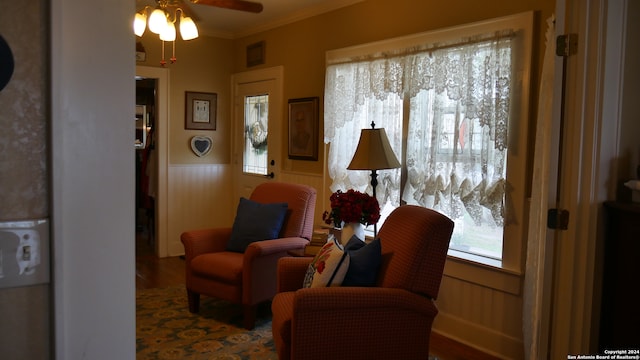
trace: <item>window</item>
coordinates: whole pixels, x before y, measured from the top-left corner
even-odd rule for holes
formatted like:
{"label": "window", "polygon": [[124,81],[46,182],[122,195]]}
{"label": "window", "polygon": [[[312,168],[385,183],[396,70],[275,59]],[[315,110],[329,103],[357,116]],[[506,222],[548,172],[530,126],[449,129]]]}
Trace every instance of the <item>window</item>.
{"label": "window", "polygon": [[352,188],[370,193],[369,172],[345,170],[357,146],[359,130],[373,124],[386,130],[393,149],[403,165],[402,169],[379,171],[377,194],[384,214],[403,203],[433,208],[449,216],[456,224],[450,247],[450,254],[497,266],[519,270],[524,220],[524,195],[525,187],[527,96],[530,51],[531,13],[526,13],[483,23],[329,52],[325,88],[325,143],[329,144],[328,165],[332,191]]}

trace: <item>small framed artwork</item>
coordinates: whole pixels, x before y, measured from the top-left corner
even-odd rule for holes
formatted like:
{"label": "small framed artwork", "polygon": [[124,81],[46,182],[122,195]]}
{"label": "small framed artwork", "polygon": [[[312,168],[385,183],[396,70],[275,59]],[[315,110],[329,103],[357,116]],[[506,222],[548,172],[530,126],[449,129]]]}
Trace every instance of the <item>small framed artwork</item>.
{"label": "small framed artwork", "polygon": [[307,160],[318,160],[318,115],[319,97],[310,97],[308,98],[290,99],[288,102],[288,158],[292,159]]}
{"label": "small framed artwork", "polygon": [[265,41],[261,41],[256,43],[248,45],[246,49],[246,59],[247,67],[250,67],[262,64],[264,64],[265,60]]}
{"label": "small framed artwork", "polygon": [[217,95],[216,93],[211,93],[191,92],[187,91],[185,99],[185,129],[192,130],[216,130]]}

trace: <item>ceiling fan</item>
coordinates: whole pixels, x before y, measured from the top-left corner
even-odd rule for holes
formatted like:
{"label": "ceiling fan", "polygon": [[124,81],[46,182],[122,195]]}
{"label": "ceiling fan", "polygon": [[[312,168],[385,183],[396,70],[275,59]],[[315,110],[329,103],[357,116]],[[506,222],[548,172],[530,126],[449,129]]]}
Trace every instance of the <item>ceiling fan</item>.
{"label": "ceiling fan", "polygon": [[261,3],[244,0],[150,0],[137,0],[138,6],[149,6],[153,3],[162,8],[170,7],[180,7],[186,4],[188,5],[193,4],[210,6],[229,9],[255,13],[259,13],[263,11],[263,6]]}
{"label": "ceiling fan", "polygon": [[179,8],[182,12],[196,20],[199,20],[197,16],[190,9],[189,5],[193,4],[217,7],[254,13],[261,13],[263,10],[263,6],[261,3],[244,0],[136,0],[137,5],[137,9],[157,8],[174,10]]}
{"label": "ceiling fan", "polygon": [[236,10],[249,12],[258,13],[262,12],[263,6],[261,3],[243,0],[187,0],[194,4],[205,5]]}

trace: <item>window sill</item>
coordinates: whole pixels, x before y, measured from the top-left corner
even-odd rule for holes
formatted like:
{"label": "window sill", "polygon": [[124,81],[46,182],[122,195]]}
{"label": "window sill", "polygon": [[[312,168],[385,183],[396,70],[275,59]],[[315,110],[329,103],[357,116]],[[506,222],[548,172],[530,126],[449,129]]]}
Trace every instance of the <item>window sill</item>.
{"label": "window sill", "polygon": [[521,295],[521,287],[522,273],[503,268],[501,261],[486,258],[450,249],[444,271],[444,276],[454,278],[515,295]]}
{"label": "window sill", "polygon": [[[499,291],[519,296],[521,292],[523,276],[521,272],[504,268],[501,261],[467,253],[455,250],[449,249],[447,259],[444,270],[444,276],[461,280]],[[373,231],[365,230],[367,244],[373,239]]]}

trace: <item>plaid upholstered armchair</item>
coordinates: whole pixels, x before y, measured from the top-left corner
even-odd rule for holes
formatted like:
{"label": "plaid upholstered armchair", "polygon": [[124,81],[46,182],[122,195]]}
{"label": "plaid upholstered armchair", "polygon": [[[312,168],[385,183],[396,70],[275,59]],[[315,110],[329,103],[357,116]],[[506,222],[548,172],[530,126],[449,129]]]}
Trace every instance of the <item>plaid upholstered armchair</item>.
{"label": "plaid upholstered armchair", "polygon": [[[256,186],[249,199],[240,199],[234,227],[186,231],[180,236],[185,249],[186,271],[186,285],[190,312],[199,312],[200,294],[244,305],[244,326],[251,330],[255,325],[256,305],[272,299],[276,292],[276,271],[278,259],[287,255],[288,250],[303,249],[312,237],[316,195],[316,190],[310,186],[275,182],[269,182]],[[244,244],[232,243],[237,230],[246,230],[245,235],[256,234],[255,224],[264,220],[269,214],[244,213],[244,224],[239,224],[241,207],[245,202],[261,208],[266,208],[272,205],[282,208],[279,231],[275,230],[275,236]],[[239,236],[237,240],[243,242],[246,237]]]}
{"label": "plaid upholstered armchair", "polygon": [[323,287],[301,288],[311,258],[281,258],[278,265],[278,293],[272,301],[273,320],[272,325],[273,335],[279,359],[428,359],[429,341],[433,321],[438,312],[434,301],[438,294],[449,244],[454,224],[449,218],[433,210],[415,206],[406,205],[393,210],[379,232],[382,258],[375,287]]}

